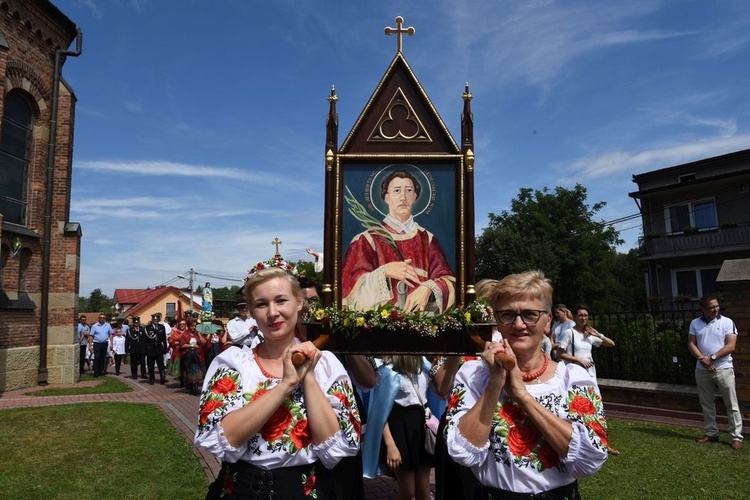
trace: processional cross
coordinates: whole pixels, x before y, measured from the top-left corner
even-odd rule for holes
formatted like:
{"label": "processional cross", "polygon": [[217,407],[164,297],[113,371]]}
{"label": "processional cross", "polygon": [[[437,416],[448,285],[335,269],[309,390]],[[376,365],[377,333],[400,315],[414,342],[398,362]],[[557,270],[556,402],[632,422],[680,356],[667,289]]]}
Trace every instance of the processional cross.
{"label": "processional cross", "polygon": [[415,27],[402,28],[403,23],[404,19],[400,16],[396,16],[395,20],[397,28],[385,27],[384,31],[386,35],[397,34],[397,52],[400,53],[402,52],[402,37],[404,33],[410,36],[414,35],[415,31]]}
{"label": "processional cross", "polygon": [[280,258],[281,256],[279,252],[279,245],[283,244],[284,243],[277,238],[279,237],[276,237],[271,243],[273,246],[274,244],[276,249],[275,258]]}

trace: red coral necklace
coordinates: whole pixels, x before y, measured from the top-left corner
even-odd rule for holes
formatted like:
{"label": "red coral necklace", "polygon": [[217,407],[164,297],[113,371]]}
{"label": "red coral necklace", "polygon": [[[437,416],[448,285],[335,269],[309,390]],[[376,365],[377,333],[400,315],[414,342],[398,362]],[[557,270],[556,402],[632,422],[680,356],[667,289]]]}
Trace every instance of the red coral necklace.
{"label": "red coral necklace", "polygon": [[283,378],[275,375],[274,375],[265,370],[265,369],[261,363],[257,352],[257,348],[253,350],[253,355],[258,366],[260,368],[261,372],[265,377],[274,379],[278,379]]}
{"label": "red coral necklace", "polygon": [[544,361],[542,367],[538,371],[528,374],[522,373],[522,380],[525,382],[530,382],[536,380],[537,383],[540,383],[539,378],[543,375],[547,368],[549,363],[549,358],[544,354]]}

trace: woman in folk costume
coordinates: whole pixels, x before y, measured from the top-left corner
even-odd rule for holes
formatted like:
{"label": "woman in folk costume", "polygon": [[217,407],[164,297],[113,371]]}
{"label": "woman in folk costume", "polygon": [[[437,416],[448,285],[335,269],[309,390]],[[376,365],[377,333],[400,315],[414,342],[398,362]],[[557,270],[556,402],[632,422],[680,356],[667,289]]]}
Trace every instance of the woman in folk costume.
{"label": "woman in folk costume", "polygon": [[429,406],[429,411],[438,418],[444,407],[435,395],[447,394],[451,387],[444,387],[445,373],[443,366],[433,369],[428,359],[418,355],[394,355],[378,360],[379,384],[371,391],[367,430],[363,444],[363,468],[365,477],[373,478],[383,471],[382,464],[395,473],[399,484],[397,498],[422,500],[430,498],[429,470],[434,466],[434,456],[425,450],[425,407]]}
{"label": "woman in folk costume", "polygon": [[204,346],[206,342],[205,338],[197,331],[195,319],[190,319],[187,323],[188,327],[187,331],[182,337],[182,342],[180,345],[182,356],[181,364],[184,365],[185,380],[188,390],[191,394],[198,395],[203,382],[205,370],[204,365]]}
{"label": "woman in folk costume", "polygon": [[[516,498],[579,499],[577,478],[592,475],[602,467],[607,458],[607,428],[601,396],[595,379],[579,365],[552,362],[541,350],[542,340],[551,327],[552,285],[539,270],[506,276],[494,286],[489,298],[503,341],[488,342],[480,360],[465,363],[457,373],[446,413],[448,430],[446,442],[449,454],[459,464],[470,468],[480,484],[480,499]],[[509,371],[494,361],[496,353],[503,353],[516,363]]]}
{"label": "woman in folk costume", "polygon": [[[344,368],[332,353],[319,351],[311,342],[298,343],[294,334],[297,317],[304,304],[298,281],[282,269],[272,267],[253,272],[245,283],[244,292],[250,312],[264,335],[264,341],[252,349],[227,349],[216,358],[208,371],[199,406],[200,421],[195,437],[195,444],[208,450],[222,461],[221,473],[210,487],[207,498],[296,499],[328,499],[333,497],[328,473],[343,457],[355,455],[359,447],[360,423],[350,380]],[[291,359],[296,352],[305,356],[304,363],[296,367]]]}

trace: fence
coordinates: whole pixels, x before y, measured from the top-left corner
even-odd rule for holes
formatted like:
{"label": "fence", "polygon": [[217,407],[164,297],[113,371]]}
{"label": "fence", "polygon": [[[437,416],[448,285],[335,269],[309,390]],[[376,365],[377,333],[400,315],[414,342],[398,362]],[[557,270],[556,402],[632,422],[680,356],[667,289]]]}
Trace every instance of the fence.
{"label": "fence", "polygon": [[613,349],[599,348],[594,351],[597,377],[624,380],[671,383],[695,385],[694,373],[696,360],[687,349],[687,343],[690,322],[701,313],[691,309],[679,309],[677,310],[655,310],[651,312],[631,312],[603,313],[592,315],[591,322],[595,328],[613,340],[617,346]]}

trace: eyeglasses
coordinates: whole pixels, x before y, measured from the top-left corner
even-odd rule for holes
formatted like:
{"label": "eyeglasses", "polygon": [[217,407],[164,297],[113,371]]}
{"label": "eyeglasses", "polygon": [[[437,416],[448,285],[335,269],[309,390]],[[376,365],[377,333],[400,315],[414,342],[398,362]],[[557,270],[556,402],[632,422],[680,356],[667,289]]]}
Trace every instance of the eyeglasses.
{"label": "eyeglasses", "polygon": [[514,323],[517,317],[520,317],[523,323],[527,325],[535,325],[539,320],[543,314],[548,313],[546,310],[522,310],[519,314],[511,310],[502,310],[500,311],[496,311],[495,315],[499,323],[506,325],[510,325]]}

